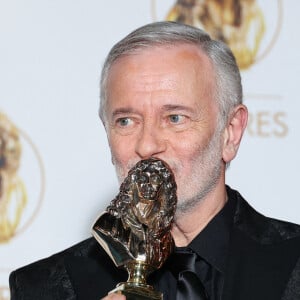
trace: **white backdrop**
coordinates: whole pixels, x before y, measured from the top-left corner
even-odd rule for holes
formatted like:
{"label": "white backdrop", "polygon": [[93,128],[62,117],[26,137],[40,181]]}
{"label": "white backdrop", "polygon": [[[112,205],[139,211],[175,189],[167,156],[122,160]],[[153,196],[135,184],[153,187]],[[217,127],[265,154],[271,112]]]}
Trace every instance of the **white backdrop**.
{"label": "white backdrop", "polygon": [[[138,26],[157,20],[163,20],[176,1],[160,1],[140,0],[122,1],[26,0],[0,0],[0,111],[8,116],[11,122],[19,128],[22,150],[18,176],[24,183],[27,193],[27,203],[23,211],[19,225],[8,240],[0,243],[0,300],[9,299],[7,277],[11,270],[61,250],[89,236],[91,224],[99,212],[103,210],[117,192],[118,186],[112,165],[104,131],[97,115],[99,94],[98,82],[101,66],[108,51],[114,43]],[[263,213],[278,218],[300,223],[298,192],[300,159],[299,154],[300,147],[299,136],[300,125],[298,95],[300,67],[299,37],[298,33],[300,2],[296,0],[263,0],[258,2],[265,16],[266,30],[257,61],[249,68],[242,71],[245,99],[251,115],[251,120],[238,156],[228,170],[228,184],[239,190],[254,207]]]}

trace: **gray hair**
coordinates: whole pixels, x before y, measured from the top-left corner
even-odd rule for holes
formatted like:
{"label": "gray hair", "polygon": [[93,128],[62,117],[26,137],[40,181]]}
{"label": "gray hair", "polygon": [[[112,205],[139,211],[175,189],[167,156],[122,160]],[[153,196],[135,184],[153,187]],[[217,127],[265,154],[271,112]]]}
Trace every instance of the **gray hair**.
{"label": "gray hair", "polygon": [[134,54],[150,47],[181,44],[190,44],[195,45],[207,55],[213,66],[215,74],[215,81],[216,87],[215,94],[215,98],[219,106],[220,113],[218,119],[219,129],[225,125],[233,108],[242,102],[242,89],[240,73],[234,55],[227,45],[222,42],[211,39],[209,35],[204,31],[198,28],[180,23],[172,22],[154,22],[139,28],[132,32],[116,44],[109,53],[105,61],[102,69],[100,87],[100,104],[99,115],[105,124],[107,84],[107,80],[109,73],[111,67],[116,60],[121,57]]}

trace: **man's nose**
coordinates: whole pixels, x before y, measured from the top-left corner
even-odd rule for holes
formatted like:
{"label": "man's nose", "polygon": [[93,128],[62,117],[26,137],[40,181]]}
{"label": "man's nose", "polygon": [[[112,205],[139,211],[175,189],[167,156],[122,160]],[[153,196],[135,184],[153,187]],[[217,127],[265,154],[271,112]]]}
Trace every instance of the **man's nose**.
{"label": "man's nose", "polygon": [[136,143],[136,147],[135,152],[139,155],[141,159],[146,159],[153,156],[156,156],[166,150],[166,141],[163,137],[163,134],[161,129],[152,124],[153,125],[145,125],[141,131],[141,132]]}

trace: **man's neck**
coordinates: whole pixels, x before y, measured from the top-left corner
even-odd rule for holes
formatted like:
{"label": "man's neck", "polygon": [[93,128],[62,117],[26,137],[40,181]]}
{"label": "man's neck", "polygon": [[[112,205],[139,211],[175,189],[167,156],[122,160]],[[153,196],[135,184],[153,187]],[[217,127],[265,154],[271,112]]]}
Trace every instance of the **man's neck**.
{"label": "man's neck", "polygon": [[176,246],[181,247],[187,246],[206,226],[211,220],[224,206],[227,201],[226,189],[225,186],[222,188],[216,189],[212,191],[194,207],[187,212],[177,214],[173,226],[172,231],[172,235]]}

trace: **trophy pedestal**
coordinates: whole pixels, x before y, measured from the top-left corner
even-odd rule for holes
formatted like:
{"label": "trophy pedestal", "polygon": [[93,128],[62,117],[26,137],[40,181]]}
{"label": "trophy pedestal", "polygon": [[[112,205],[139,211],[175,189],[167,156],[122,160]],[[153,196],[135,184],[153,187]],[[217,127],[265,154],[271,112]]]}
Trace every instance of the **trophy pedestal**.
{"label": "trophy pedestal", "polygon": [[121,283],[113,290],[109,293],[117,293],[122,294],[126,296],[126,300],[163,300],[163,294],[159,292],[154,290],[152,286],[146,285],[139,285],[126,282],[127,283]]}

